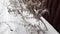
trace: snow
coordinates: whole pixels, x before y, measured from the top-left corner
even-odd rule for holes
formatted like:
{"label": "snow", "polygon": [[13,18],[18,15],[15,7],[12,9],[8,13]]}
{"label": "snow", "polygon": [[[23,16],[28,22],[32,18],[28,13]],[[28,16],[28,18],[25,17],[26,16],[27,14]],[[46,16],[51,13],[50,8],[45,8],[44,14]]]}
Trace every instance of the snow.
{"label": "snow", "polygon": [[[15,17],[11,15],[8,13],[8,9],[7,8],[8,5],[9,5],[9,2],[8,2],[9,0],[0,0],[0,34],[27,34],[26,30],[23,25],[19,25],[17,23],[24,23],[21,21],[22,19],[21,16],[19,15],[17,17]],[[42,19],[45,23],[48,28],[48,32],[46,34],[58,34],[58,32],[42,17]],[[29,21],[30,23],[32,23],[32,24],[38,24],[38,23],[36,23],[36,20],[33,18],[33,19],[30,19],[26,21]],[[13,29],[13,31],[10,31],[10,29],[9,26],[11,27],[11,29]],[[32,23],[33,21],[34,23]],[[42,27],[44,29],[43,27],[45,26]],[[9,24],[7,25],[7,24]],[[10,25],[8,26],[8,25]],[[41,25],[42,26],[42,25]]]}

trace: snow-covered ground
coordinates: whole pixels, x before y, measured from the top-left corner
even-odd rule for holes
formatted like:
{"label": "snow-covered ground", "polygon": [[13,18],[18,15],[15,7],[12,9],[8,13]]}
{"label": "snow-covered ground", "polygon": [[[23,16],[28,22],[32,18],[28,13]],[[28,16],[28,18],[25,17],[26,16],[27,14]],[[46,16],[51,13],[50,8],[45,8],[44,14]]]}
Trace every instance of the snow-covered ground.
{"label": "snow-covered ground", "polygon": [[[7,9],[8,4],[10,3],[8,2],[9,0],[0,0],[0,34],[27,34],[26,30],[23,25],[18,25],[19,23],[24,23],[21,21],[22,19],[21,16],[19,15],[17,17],[15,17],[11,15],[8,13],[8,9]],[[44,21],[45,24],[46,24],[46,26],[47,26],[48,30],[46,34],[60,34],[43,17],[40,18]],[[13,29],[13,31],[10,31],[10,28]],[[32,21],[35,21],[32,19],[32,20],[30,20],[32,22]],[[8,25],[10,25],[8,26]],[[9,27],[9,26],[11,26]],[[36,23],[35,23],[36,24]],[[41,25],[42,26],[42,25]]]}

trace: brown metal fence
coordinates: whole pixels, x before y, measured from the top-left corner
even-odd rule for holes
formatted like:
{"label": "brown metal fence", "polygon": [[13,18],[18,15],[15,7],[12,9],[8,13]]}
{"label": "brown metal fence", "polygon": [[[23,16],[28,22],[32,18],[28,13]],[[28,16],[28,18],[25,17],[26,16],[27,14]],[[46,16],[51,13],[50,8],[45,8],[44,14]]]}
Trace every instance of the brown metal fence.
{"label": "brown metal fence", "polygon": [[46,5],[47,10],[48,9],[50,14],[48,16],[46,15],[42,15],[47,19],[45,20],[49,21],[52,26],[59,32],[60,32],[60,0],[47,0]]}

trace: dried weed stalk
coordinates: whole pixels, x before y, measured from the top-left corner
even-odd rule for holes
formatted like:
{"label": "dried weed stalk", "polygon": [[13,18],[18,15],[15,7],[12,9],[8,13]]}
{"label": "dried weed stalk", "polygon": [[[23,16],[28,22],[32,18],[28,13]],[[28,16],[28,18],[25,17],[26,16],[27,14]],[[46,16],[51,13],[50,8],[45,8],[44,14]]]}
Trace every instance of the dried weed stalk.
{"label": "dried weed stalk", "polygon": [[[15,14],[20,14],[21,15],[23,20],[24,20],[25,23],[29,23],[28,27],[29,26],[33,27],[31,26],[36,27],[35,25],[30,25],[30,23],[25,20],[25,18],[22,13],[25,11],[30,12],[30,14],[33,14],[33,17],[38,20],[41,20],[44,25],[45,25],[47,31],[47,28],[45,24],[40,17],[41,17],[41,15],[45,12],[47,12],[43,10],[47,10],[45,8],[45,4],[46,0],[10,0],[10,4],[11,3],[8,7],[9,11],[8,9],[9,14],[11,12],[17,13]],[[39,34],[39,33],[41,30],[44,34],[45,31],[41,29],[39,25],[36,26],[40,29],[37,30],[38,34]],[[32,33],[31,32],[31,34],[32,34]]]}

